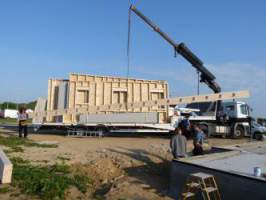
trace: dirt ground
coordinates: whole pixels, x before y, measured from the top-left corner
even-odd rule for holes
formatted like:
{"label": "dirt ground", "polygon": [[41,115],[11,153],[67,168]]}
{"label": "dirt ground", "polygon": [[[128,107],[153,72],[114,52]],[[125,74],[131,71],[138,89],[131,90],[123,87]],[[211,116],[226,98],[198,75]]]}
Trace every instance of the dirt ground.
{"label": "dirt ground", "polygon": [[[92,178],[94,184],[90,194],[84,195],[74,190],[68,191],[67,200],[81,199],[105,199],[116,200],[120,199],[145,200],[152,199],[156,200],[160,199],[165,200],[171,199],[167,194],[170,179],[169,174],[170,162],[172,158],[169,147],[169,137],[157,137],[153,136],[139,137],[116,137],[94,138],[74,138],[56,135],[38,134],[30,134],[29,138],[37,142],[52,143],[58,144],[58,148],[47,148],[25,147],[24,152],[14,153],[11,156],[19,156],[32,162],[32,163],[48,165],[63,161],[72,166],[72,168],[85,171],[88,176]],[[205,148],[209,148],[213,146],[229,145],[248,142],[248,138],[238,140],[215,138],[210,138]],[[14,132],[9,132],[0,128],[0,134],[17,134]],[[15,199],[6,194],[1,196],[0,193],[0,199]],[[188,141],[188,150],[192,151],[192,141]]]}

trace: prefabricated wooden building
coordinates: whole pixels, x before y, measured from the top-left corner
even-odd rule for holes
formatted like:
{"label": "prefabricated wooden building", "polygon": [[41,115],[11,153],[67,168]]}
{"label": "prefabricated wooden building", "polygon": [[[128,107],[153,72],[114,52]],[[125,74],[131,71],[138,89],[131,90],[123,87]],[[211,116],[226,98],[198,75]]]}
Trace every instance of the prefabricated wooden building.
{"label": "prefabricated wooden building", "polygon": [[[166,81],[156,80],[145,80],[128,78],[124,78],[104,76],[100,76],[77,74],[70,74],[68,80],[62,79],[63,80],[55,79],[49,79],[48,84],[47,112],[62,109],[73,109],[86,108],[90,106],[98,106],[114,104],[129,103],[139,102],[143,101],[165,99],[169,97],[168,84]],[[115,112],[157,112],[161,122],[165,122],[168,117],[168,106],[152,106],[154,107],[132,108],[127,109],[126,107],[122,108],[119,111],[115,110],[101,111],[98,113],[103,113],[107,114]],[[56,122],[73,123],[79,121],[79,116],[74,114],[68,114],[61,116],[51,116],[47,115],[46,120],[48,122]]]}

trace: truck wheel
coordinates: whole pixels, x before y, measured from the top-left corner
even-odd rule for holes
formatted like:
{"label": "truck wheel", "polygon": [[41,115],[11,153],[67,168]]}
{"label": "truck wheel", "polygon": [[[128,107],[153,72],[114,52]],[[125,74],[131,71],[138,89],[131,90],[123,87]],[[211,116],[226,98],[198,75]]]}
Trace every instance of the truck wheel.
{"label": "truck wheel", "polygon": [[233,138],[237,139],[241,138],[245,135],[245,131],[243,127],[239,126],[237,126],[234,132]]}
{"label": "truck wheel", "polygon": [[257,132],[255,132],[253,138],[259,141],[263,140],[263,137],[261,133]]}

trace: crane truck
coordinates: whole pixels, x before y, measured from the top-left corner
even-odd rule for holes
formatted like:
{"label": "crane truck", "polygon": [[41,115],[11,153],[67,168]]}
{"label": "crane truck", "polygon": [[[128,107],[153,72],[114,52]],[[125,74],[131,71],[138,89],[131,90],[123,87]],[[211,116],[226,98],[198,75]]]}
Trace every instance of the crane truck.
{"label": "crane truck", "polygon": [[[250,114],[251,108],[244,102],[239,101],[223,102],[219,100],[218,101],[212,102],[198,103],[188,104],[186,107],[189,109],[197,108],[200,112],[194,112],[194,115],[190,116],[189,120],[193,123],[201,125],[204,131],[208,136],[212,135],[216,135],[229,136],[235,138],[239,138],[250,135],[252,132],[255,133],[252,124],[252,119]],[[220,93],[221,89],[220,85],[216,81],[216,77],[206,68],[201,60],[183,43],[177,43],[172,39],[155,24],[148,18],[143,14],[132,4],[129,9],[129,10],[135,13],[139,17],[156,32],[166,41],[173,47],[175,53],[179,54],[187,60],[200,74],[200,82],[204,83],[215,93]],[[184,115],[189,114],[180,112],[180,113]],[[257,130],[256,134],[260,134]]]}

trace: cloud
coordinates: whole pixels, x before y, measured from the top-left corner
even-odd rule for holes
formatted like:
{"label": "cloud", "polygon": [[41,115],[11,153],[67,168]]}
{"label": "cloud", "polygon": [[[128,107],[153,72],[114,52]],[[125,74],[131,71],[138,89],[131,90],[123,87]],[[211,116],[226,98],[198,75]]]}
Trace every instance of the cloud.
{"label": "cloud", "polygon": [[245,89],[245,88],[249,89],[253,92],[258,93],[264,93],[266,88],[265,86],[266,80],[266,66],[264,67],[249,64],[229,63],[225,63],[227,64],[213,65],[208,65],[208,68],[216,75],[217,79],[221,81],[223,85],[223,88],[228,89],[236,88],[237,89]]}
{"label": "cloud", "polygon": [[248,89],[252,95],[248,100],[248,101],[254,109],[254,113],[255,117],[261,116],[266,118],[266,66],[261,66],[249,64],[245,64],[237,63],[230,62],[230,63],[221,64],[217,65],[208,65],[208,67],[216,76],[218,81],[221,85],[223,91],[228,91]]}
{"label": "cloud", "polygon": [[[266,117],[266,66],[261,66],[249,64],[244,64],[233,62],[228,63],[220,64],[210,64],[205,66],[217,77],[217,81],[220,85],[223,91],[228,91],[249,90],[251,94],[250,98],[245,100],[250,104],[253,109],[253,117]],[[172,93],[172,96],[183,96],[187,95],[196,94],[197,82],[197,75],[194,68],[186,64],[177,67],[169,66],[165,66],[164,68],[158,67],[154,67],[152,68],[136,66],[134,71],[137,72],[139,76],[150,79],[157,79],[168,80],[170,87],[170,93]],[[207,88],[204,84],[201,84],[200,88],[201,93],[211,93],[212,91]]]}

